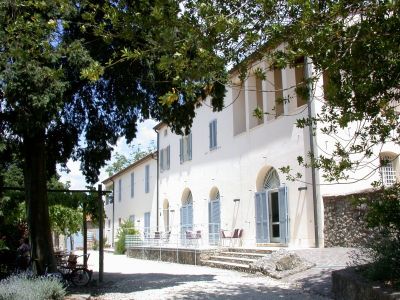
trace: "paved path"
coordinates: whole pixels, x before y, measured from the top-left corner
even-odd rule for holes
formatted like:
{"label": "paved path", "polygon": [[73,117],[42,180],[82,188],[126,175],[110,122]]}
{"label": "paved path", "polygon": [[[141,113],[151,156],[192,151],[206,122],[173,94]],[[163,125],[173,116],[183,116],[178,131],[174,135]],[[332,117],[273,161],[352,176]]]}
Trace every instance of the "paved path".
{"label": "paved path", "polygon": [[[245,300],[256,299],[331,299],[330,288],[330,270],[345,266],[348,259],[348,250],[340,248],[335,249],[312,249],[295,251],[301,256],[317,263],[316,267],[304,272],[293,275],[283,280],[277,280],[258,274],[251,274],[214,268],[135,259],[119,255],[105,253],[105,266],[104,283],[99,287],[86,290],[73,290],[69,299],[197,299],[241,299]],[[89,262],[94,263],[98,261],[96,253],[92,253]],[[98,266],[94,265],[92,269],[96,270]]]}

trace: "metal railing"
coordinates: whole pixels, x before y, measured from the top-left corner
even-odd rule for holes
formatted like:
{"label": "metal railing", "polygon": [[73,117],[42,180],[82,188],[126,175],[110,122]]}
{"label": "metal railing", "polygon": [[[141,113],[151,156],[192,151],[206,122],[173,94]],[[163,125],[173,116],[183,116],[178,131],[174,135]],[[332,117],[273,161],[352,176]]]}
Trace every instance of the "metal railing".
{"label": "metal railing", "polygon": [[[209,228],[209,224],[193,224],[190,228],[188,226],[182,227],[178,226],[170,227],[165,231],[158,231],[153,228],[146,228],[145,231],[135,235],[127,235],[125,238],[125,245],[127,249],[131,247],[149,247],[153,246],[174,247],[197,248],[208,248],[219,245],[220,238],[219,229],[219,224],[210,224],[214,227]],[[209,230],[213,230],[211,234]]]}

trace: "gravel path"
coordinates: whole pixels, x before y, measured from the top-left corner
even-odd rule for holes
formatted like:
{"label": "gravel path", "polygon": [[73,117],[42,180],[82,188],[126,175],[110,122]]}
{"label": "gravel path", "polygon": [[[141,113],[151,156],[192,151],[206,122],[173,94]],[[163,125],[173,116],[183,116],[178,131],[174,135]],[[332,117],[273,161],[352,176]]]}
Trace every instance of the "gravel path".
{"label": "gravel path", "polygon": [[[339,262],[334,258],[346,258],[348,250],[340,250],[321,254],[320,249],[309,249],[307,250],[299,250],[299,255],[317,263],[316,267],[307,271],[293,275],[283,280],[277,280],[258,274],[251,274],[201,266],[186,265],[129,258],[123,255],[115,255],[105,252],[104,275],[104,284],[84,290],[77,289],[71,290],[71,295],[66,299],[141,299],[241,299],[245,300],[256,299],[331,299],[330,288],[330,270],[345,266],[344,259]],[[92,252],[88,263],[95,263],[99,260],[96,252]],[[97,271],[96,263],[90,267]]]}

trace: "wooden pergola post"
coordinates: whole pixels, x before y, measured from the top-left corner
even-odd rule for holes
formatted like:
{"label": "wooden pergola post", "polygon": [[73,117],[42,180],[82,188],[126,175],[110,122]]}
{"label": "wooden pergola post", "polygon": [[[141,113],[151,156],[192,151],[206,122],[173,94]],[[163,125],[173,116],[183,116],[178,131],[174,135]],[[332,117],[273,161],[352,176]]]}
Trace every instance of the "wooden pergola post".
{"label": "wooden pergola post", "polygon": [[104,244],[103,239],[104,241],[103,230],[103,213],[102,186],[100,183],[98,186],[98,196],[99,216],[99,283],[103,282],[104,266]]}

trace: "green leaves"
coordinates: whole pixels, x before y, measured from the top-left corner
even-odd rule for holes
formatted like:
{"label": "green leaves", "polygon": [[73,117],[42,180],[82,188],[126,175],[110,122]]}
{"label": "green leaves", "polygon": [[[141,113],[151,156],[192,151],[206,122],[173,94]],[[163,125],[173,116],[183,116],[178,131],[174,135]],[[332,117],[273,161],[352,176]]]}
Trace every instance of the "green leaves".
{"label": "green leaves", "polygon": [[162,96],[159,97],[161,104],[165,106],[170,106],[178,100],[179,96],[175,89],[173,88],[171,92],[168,92]]}
{"label": "green leaves", "polygon": [[99,64],[99,63],[100,62],[94,61],[88,67],[81,70],[81,79],[86,79],[92,82],[94,82],[100,79],[100,78],[104,73],[104,67]]}
{"label": "green leaves", "polygon": [[78,232],[81,228],[83,222],[83,218],[81,210],[71,208],[60,205],[54,205],[49,207],[49,211],[51,226],[53,231],[59,234],[62,234],[66,236],[69,236]]}

